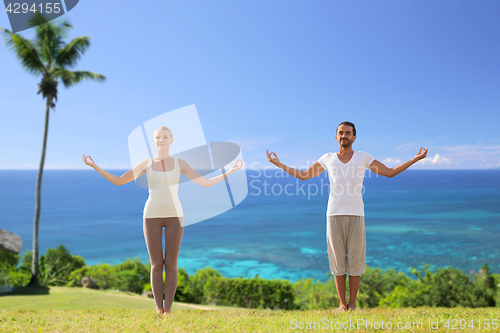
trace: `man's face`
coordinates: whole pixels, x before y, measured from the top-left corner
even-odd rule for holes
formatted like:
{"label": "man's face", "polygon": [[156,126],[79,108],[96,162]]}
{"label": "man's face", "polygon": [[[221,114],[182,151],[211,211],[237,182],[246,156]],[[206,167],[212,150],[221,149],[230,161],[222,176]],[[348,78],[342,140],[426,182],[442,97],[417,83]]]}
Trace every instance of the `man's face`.
{"label": "man's face", "polygon": [[345,148],[350,146],[355,141],[356,137],[357,136],[353,136],[353,130],[352,126],[346,125],[340,125],[337,130],[336,140],[338,141],[341,146]]}

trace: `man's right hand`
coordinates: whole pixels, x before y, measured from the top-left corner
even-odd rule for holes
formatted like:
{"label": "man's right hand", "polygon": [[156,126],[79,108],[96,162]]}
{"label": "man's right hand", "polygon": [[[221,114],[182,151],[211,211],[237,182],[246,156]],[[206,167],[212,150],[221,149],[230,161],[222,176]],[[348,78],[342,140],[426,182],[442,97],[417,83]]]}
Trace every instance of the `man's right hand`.
{"label": "man's right hand", "polygon": [[[278,165],[280,162],[277,156],[274,152],[269,153],[269,152],[267,149],[266,152],[269,162],[273,163],[274,165],[278,166]],[[274,157],[271,156],[274,154]]]}

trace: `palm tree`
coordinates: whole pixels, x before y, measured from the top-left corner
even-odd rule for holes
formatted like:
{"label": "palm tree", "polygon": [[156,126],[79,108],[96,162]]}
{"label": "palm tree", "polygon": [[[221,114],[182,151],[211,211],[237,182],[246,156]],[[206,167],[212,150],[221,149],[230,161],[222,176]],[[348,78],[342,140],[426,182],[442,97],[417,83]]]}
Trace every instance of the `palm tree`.
{"label": "palm tree", "polygon": [[0,28],[3,33],[5,42],[20,61],[23,68],[32,75],[41,76],[38,94],[41,94],[46,101],[45,122],[42,150],[36,185],[35,210],[33,229],[32,275],[28,286],[36,286],[40,283],[38,278],[39,268],[39,223],[41,204],[41,185],[46,149],[50,108],[55,109],[55,103],[58,97],[57,87],[59,78],[67,88],[89,79],[101,82],[106,78],[102,75],[87,71],[71,71],[67,68],[73,68],[89,46],[91,41],[89,36],[76,37],[68,43],[63,40],[67,37],[68,31],[73,27],[65,21],[57,24],[51,22],[37,11],[30,21],[32,27],[36,26],[34,39],[29,40],[4,28]]}

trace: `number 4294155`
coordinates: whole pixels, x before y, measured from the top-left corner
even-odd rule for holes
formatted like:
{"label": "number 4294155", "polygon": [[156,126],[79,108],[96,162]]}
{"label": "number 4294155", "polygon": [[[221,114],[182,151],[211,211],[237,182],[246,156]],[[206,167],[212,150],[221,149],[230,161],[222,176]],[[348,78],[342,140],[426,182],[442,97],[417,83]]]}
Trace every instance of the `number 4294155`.
{"label": "number 4294155", "polygon": [[[467,321],[464,319],[460,319],[460,321],[456,319],[451,320],[451,324],[449,319],[444,322],[443,328],[444,327],[445,327],[449,329],[464,329],[467,327],[474,328],[477,321],[477,323],[476,327],[480,329],[491,329],[495,330],[499,327],[498,323],[498,319],[482,319],[476,320],[472,319],[467,325]],[[491,325],[490,323],[491,320]],[[456,327],[459,326],[461,327]]]}
{"label": "number 4294155", "polygon": [[24,13],[31,12],[35,13],[37,10],[41,13],[48,13],[46,14],[55,13],[60,13],[61,10],[60,3],[56,3],[34,4],[30,7],[27,3],[9,3],[6,9],[7,13]]}

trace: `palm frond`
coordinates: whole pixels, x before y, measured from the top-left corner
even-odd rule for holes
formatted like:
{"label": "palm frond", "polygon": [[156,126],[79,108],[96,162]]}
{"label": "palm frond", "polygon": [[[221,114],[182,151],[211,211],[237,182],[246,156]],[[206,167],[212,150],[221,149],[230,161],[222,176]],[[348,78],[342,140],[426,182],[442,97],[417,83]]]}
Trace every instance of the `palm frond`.
{"label": "palm frond", "polygon": [[37,25],[35,29],[35,37],[34,39],[41,56],[42,60],[51,65],[58,55],[61,48],[62,48],[66,45],[63,39],[67,35],[67,31],[73,27],[68,23],[64,21],[57,25],[38,11],[35,15],[30,21],[30,24]]}
{"label": "palm frond", "polygon": [[55,76],[60,77],[65,87],[70,87],[84,80],[94,80],[100,82],[104,81],[106,79],[103,75],[88,71],[72,71],[65,69],[57,69],[54,73]]}
{"label": "palm frond", "polygon": [[21,36],[6,29],[0,28],[3,32],[5,44],[10,47],[15,54],[17,58],[21,61],[22,67],[24,68],[31,74],[37,75],[45,72],[46,69],[34,44],[30,41]]}
{"label": "palm frond", "polygon": [[91,37],[87,36],[80,36],[82,37],[77,37],[72,40],[60,50],[55,60],[55,66],[60,67],[58,68],[74,67],[78,61],[81,57],[89,46]]}

